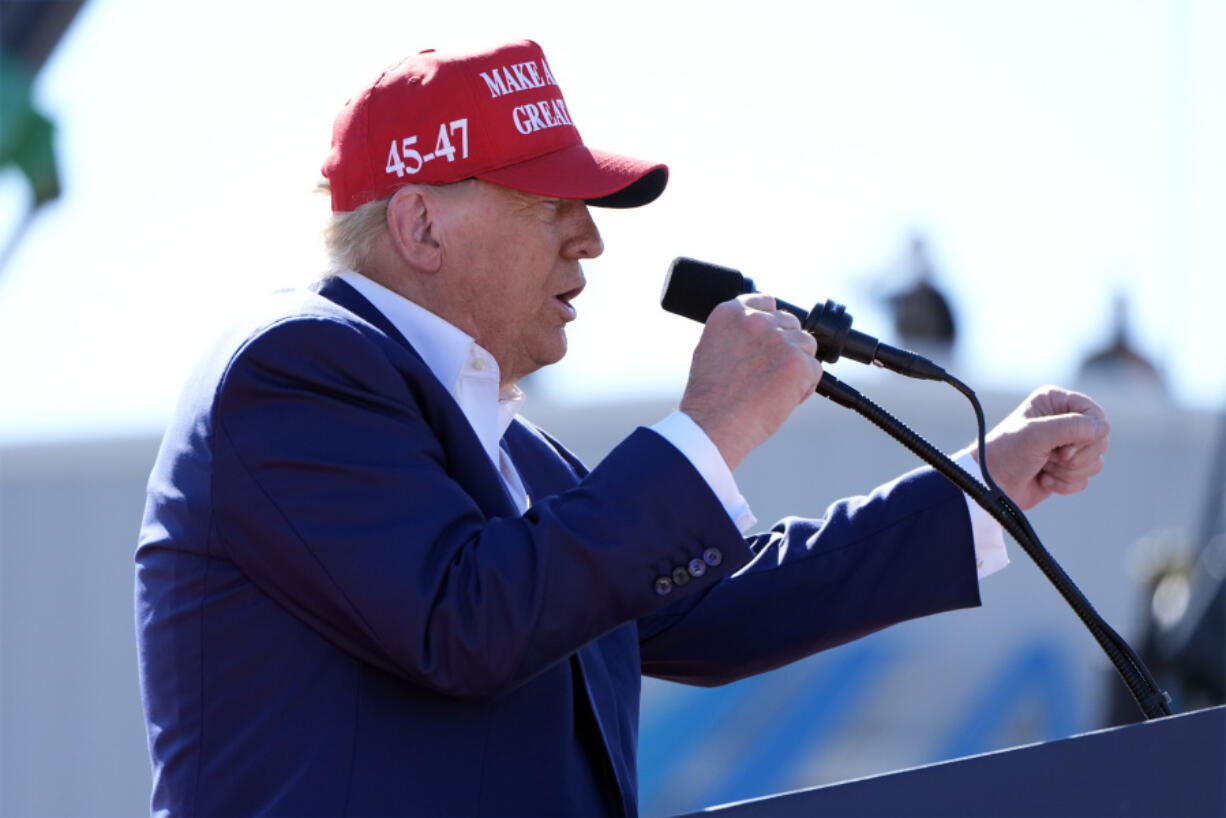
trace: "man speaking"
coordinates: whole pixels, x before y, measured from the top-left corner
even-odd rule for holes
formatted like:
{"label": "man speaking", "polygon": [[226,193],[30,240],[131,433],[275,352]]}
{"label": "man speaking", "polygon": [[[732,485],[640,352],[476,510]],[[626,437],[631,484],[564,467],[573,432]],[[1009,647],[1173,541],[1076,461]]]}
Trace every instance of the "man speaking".
{"label": "man speaking", "polygon": [[[550,66],[536,43],[518,42],[478,54],[421,53],[387,70],[340,111],[324,167],[334,212],[326,237],[336,270],[310,291],[279,293],[243,312],[191,375],[154,467],[136,561],[136,612],[142,689],[154,775],[152,810],[157,815],[635,815],[636,738],[641,673],[707,686],[767,670],[908,618],[979,604],[978,577],[1005,564],[1002,534],[945,479],[925,468],[827,510],[822,519],[787,518],[761,534],[731,472],[811,394],[822,374],[813,339],[767,295],[746,295],[717,307],[701,336],[678,412],[632,432],[590,471],[553,439],[518,416],[521,378],[562,358],[584,278],[580,262],[604,250],[589,208],[644,206],[664,191],[667,168],[584,146]],[[987,456],[999,485],[1025,509],[1052,494],[1078,492],[1101,466],[1108,428],[1100,408],[1083,396],[1048,388],[1037,393],[989,436]]]}

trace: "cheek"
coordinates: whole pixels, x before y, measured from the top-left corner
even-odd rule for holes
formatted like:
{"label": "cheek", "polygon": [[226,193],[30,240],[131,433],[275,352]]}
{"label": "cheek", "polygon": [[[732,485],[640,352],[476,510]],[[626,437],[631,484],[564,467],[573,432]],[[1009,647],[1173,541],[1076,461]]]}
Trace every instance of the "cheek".
{"label": "cheek", "polygon": [[543,297],[535,287],[528,284],[508,282],[506,286],[488,290],[480,295],[482,314],[486,317],[485,327],[508,342],[530,343],[532,338],[540,334],[549,323],[548,298]]}

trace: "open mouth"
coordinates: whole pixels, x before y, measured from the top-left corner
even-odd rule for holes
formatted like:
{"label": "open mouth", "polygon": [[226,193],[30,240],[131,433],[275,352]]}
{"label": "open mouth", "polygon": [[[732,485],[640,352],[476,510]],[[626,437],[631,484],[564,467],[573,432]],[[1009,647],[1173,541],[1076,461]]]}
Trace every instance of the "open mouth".
{"label": "open mouth", "polygon": [[572,320],[577,314],[575,309],[570,302],[580,294],[585,287],[581,283],[578,287],[555,295],[554,298],[561,305]]}

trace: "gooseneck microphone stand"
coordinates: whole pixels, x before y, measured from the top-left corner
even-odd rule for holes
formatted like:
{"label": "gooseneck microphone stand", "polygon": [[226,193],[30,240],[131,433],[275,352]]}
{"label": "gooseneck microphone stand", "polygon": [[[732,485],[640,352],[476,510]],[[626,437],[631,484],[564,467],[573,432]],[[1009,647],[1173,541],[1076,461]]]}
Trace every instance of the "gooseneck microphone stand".
{"label": "gooseneck microphone stand", "polygon": [[817,393],[862,415],[950,480],[1003,526],[1019,544],[1084,623],[1111,661],[1147,720],[1170,715],[1169,696],[1159,688],[1151,673],[1128,643],[1110,627],[1043,545],[1022,512],[991,479],[984,454],[986,429],[982,408],[973,391],[949,374],[943,380],[958,389],[971,401],[977,416],[980,465],[987,486],[979,482],[942,452],[874,402],[849,385],[824,372],[817,388]]}

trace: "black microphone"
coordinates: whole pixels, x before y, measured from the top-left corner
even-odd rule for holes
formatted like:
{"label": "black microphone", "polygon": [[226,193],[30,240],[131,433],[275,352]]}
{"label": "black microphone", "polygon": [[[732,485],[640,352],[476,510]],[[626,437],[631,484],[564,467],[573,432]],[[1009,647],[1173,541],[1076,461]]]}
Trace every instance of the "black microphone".
{"label": "black microphone", "polygon": [[[841,304],[831,301],[819,301],[810,312],[784,301],[776,299],[777,309],[793,314],[799,319],[804,330],[818,341],[818,359],[831,364],[844,356],[863,363],[877,365],[909,377],[942,381],[947,377],[944,369],[921,355],[882,343],[871,336],[851,329],[852,317]],[[667,311],[704,323],[717,305],[743,294],[756,292],[754,282],[736,270],[679,256],[671,263],[664,285],[660,304]]]}

